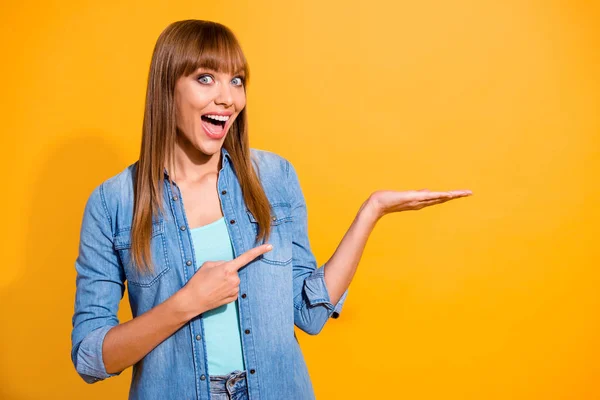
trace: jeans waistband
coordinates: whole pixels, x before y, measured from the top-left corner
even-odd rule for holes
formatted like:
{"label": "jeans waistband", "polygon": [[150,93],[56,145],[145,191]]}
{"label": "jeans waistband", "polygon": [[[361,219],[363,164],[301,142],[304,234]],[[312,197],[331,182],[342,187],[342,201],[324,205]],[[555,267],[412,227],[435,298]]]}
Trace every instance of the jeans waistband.
{"label": "jeans waistband", "polygon": [[210,389],[211,393],[216,394],[223,394],[227,393],[232,396],[238,392],[243,392],[247,391],[246,375],[246,371],[241,371],[237,370],[225,375],[209,375],[210,385]]}

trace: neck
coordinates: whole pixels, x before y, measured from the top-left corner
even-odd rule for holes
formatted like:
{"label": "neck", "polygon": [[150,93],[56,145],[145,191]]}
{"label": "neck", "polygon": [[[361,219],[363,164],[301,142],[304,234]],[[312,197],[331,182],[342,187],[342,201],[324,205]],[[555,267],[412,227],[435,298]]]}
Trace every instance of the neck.
{"label": "neck", "polygon": [[206,154],[194,147],[190,142],[182,143],[182,141],[177,141],[175,145],[174,160],[174,170],[172,173],[172,178],[174,181],[183,182],[185,181],[194,182],[200,181],[209,175],[218,174],[222,164],[220,147],[212,154]]}

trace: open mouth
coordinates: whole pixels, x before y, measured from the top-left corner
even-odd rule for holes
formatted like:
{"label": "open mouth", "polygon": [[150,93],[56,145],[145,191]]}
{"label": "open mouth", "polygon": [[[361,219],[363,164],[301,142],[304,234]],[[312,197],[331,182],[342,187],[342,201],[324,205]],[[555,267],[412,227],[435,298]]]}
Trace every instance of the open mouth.
{"label": "open mouth", "polygon": [[214,119],[206,116],[207,115],[202,115],[201,118],[202,120],[216,128],[216,129],[221,130],[223,129],[227,121],[223,121]]}
{"label": "open mouth", "polygon": [[220,138],[220,136],[224,134],[224,128],[231,116],[226,116],[206,114],[201,116],[202,123],[207,134],[216,138]]}

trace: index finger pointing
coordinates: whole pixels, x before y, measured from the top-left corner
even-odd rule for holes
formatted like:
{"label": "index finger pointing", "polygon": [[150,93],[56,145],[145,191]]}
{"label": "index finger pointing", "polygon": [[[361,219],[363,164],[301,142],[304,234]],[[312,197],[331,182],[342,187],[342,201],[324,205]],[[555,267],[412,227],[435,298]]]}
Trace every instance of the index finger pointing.
{"label": "index finger pointing", "polygon": [[231,261],[230,263],[234,270],[237,271],[242,267],[246,265],[259,256],[271,250],[274,247],[270,244],[263,244],[263,245],[255,247],[245,252],[236,258]]}

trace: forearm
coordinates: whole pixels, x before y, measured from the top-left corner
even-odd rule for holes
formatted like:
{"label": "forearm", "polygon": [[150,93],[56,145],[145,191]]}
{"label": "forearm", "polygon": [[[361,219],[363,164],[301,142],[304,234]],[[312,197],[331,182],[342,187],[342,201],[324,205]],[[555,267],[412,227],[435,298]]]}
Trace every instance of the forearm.
{"label": "forearm", "polygon": [[324,278],[330,298],[331,303],[335,305],[349,286],[354,276],[368,239],[374,227],[380,216],[373,203],[368,199],[361,207],[354,220],[330,259],[325,264],[324,269]]}
{"label": "forearm", "polygon": [[164,302],[141,315],[110,329],[106,335],[102,347],[102,351],[105,368],[108,373],[114,373],[121,371],[137,362],[164,340],[188,322],[195,315],[187,306],[184,290],[180,290]]}

